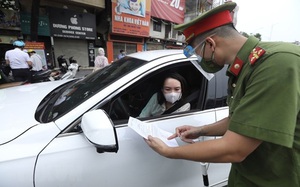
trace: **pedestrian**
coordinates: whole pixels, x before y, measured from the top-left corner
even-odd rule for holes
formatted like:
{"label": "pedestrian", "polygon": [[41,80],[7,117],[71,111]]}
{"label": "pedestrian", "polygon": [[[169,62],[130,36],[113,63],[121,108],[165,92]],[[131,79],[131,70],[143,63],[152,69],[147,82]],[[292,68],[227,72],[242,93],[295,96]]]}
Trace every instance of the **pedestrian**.
{"label": "pedestrian", "polygon": [[42,59],[34,50],[30,49],[27,51],[30,57],[31,63],[32,61],[32,66],[31,71],[32,75],[36,74],[36,73],[41,71],[43,70],[42,63]]}
{"label": "pedestrian", "polygon": [[32,63],[28,54],[27,53],[22,51],[24,49],[25,45],[26,44],[22,41],[16,40],[18,41],[13,42],[13,45],[15,48],[6,52],[5,55],[6,64],[10,66],[11,68],[13,77],[15,82],[26,81],[31,82],[31,74],[29,69],[32,64]]}
{"label": "pedestrian", "polygon": [[98,51],[98,55],[95,59],[94,63],[94,67],[93,72],[97,70],[101,69],[108,65],[109,65],[107,57],[105,57],[105,52],[103,48],[99,48]]}
{"label": "pedestrian", "polygon": [[118,59],[120,59],[126,56],[126,52],[122,49],[121,48],[119,55],[118,54]]}
{"label": "pedestrian", "polygon": [[[183,159],[202,162],[227,163],[232,163],[228,184],[229,187],[252,187],[256,186],[265,187],[283,186],[298,187],[300,183],[300,89],[300,48],[293,44],[278,42],[261,42],[253,36],[247,38],[240,34],[233,26],[230,12],[236,7],[236,3],[229,2],[204,13],[188,23],[176,26],[175,29],[183,31],[190,46],[184,53],[189,56],[194,54],[198,56],[199,64],[205,71],[213,73],[221,69],[226,64],[230,65],[227,70],[228,79],[228,96],[229,116],[212,124],[199,127],[195,127],[188,125],[177,127],[173,135],[169,139],[177,137],[192,144],[175,147],[169,147],[156,137],[149,136],[146,141],[151,148],[163,156],[175,159]],[[219,136],[223,137],[217,139],[201,142],[192,141],[200,136]]]}

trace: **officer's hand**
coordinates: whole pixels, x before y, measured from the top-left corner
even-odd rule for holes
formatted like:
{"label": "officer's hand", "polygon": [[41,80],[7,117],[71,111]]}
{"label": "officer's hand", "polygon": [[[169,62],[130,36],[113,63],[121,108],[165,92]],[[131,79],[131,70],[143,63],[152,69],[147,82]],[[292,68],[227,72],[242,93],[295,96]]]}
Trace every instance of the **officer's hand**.
{"label": "officer's hand", "polygon": [[177,137],[181,138],[182,141],[189,143],[194,143],[193,139],[195,139],[199,137],[200,135],[199,129],[196,127],[191,126],[187,125],[185,125],[176,128],[176,132],[167,139],[170,140]]}
{"label": "officer's hand", "polygon": [[149,146],[155,151],[161,155],[163,156],[167,156],[168,151],[169,147],[161,140],[159,138],[153,137],[149,135],[148,138],[149,139],[144,139]]}

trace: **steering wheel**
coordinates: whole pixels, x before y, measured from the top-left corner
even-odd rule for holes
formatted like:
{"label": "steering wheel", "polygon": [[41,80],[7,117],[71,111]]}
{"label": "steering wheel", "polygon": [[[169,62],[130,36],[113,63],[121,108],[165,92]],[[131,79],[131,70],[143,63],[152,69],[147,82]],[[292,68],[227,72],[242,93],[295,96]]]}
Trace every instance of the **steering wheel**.
{"label": "steering wheel", "polygon": [[118,97],[116,100],[116,102],[115,102],[121,110],[120,112],[123,113],[118,116],[122,118],[124,119],[128,119],[130,115],[130,109],[126,103],[124,103],[124,101],[120,98],[122,97]]}

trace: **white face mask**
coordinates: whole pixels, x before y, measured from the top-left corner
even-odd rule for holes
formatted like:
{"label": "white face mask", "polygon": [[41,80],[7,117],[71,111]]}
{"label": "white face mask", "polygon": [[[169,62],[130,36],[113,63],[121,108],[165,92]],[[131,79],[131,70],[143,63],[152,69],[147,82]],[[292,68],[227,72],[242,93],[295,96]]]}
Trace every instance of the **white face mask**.
{"label": "white face mask", "polygon": [[166,101],[167,101],[173,104],[181,98],[182,94],[181,93],[171,92],[172,93],[168,93],[164,94]]}

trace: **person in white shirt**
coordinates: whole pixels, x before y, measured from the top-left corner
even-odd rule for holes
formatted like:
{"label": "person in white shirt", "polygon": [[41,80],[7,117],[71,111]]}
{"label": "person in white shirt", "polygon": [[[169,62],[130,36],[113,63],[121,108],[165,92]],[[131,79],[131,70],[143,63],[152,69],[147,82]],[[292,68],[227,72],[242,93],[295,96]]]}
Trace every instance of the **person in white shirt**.
{"label": "person in white shirt", "polygon": [[13,43],[14,49],[7,51],[6,50],[5,56],[6,64],[10,66],[12,70],[12,74],[15,82],[21,82],[26,81],[31,82],[31,74],[29,69],[32,64],[32,63],[28,54],[27,53],[22,51],[24,49],[25,45],[26,44],[22,41],[18,41],[18,40]]}
{"label": "person in white shirt", "polygon": [[29,48],[28,53],[29,54],[32,64],[32,66],[31,73],[34,74],[43,70],[42,65],[42,59],[34,50],[30,49]]}
{"label": "person in white shirt", "polygon": [[[161,90],[154,94],[153,94],[151,98],[143,109],[139,116],[140,117],[148,117],[155,116],[163,114],[166,110],[170,109],[172,106],[185,97],[186,91],[186,81],[180,74],[176,73],[171,73],[167,75],[166,75],[161,86]],[[175,111],[173,113],[190,110],[190,103],[185,103],[184,105],[179,108]]]}
{"label": "person in white shirt", "polygon": [[98,50],[98,54],[99,54],[95,59],[94,63],[94,67],[93,72],[97,70],[101,69],[108,65],[109,65],[108,60],[105,56],[105,52],[103,48],[99,48]]}

